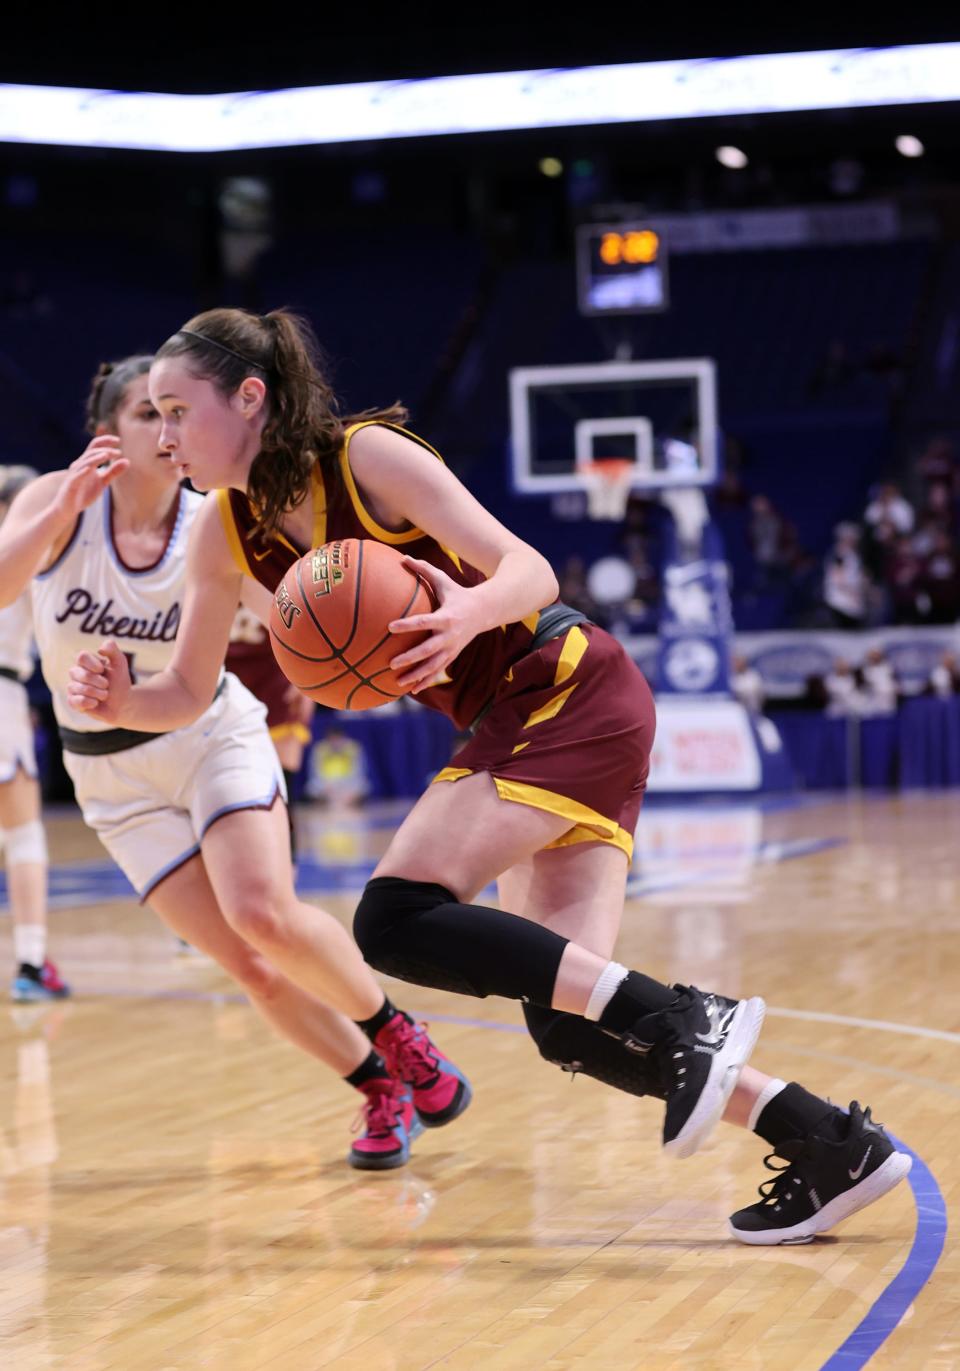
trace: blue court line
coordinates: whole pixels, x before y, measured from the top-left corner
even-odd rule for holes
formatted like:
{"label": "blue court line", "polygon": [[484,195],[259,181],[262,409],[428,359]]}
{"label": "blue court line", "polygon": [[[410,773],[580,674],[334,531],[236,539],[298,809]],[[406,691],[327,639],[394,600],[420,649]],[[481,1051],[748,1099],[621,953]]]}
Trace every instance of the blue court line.
{"label": "blue court line", "polygon": [[900,1323],[936,1268],[944,1247],[948,1224],[946,1205],[935,1177],[919,1156],[907,1145],[890,1134],[891,1140],[898,1149],[909,1154],[913,1160],[909,1181],[917,1212],[917,1226],[912,1247],[900,1271],[885,1288],[857,1327],[823,1365],[820,1371],[856,1371],[865,1366]]}
{"label": "blue court line", "polygon": [[[911,1156],[913,1164],[908,1177],[917,1213],[917,1225],[911,1250],[899,1272],[884,1289],[856,1328],[822,1366],[820,1371],[860,1371],[895,1330],[932,1275],[942,1254],[948,1226],[946,1204],[935,1177],[917,1153],[893,1134],[887,1133],[895,1147]],[[88,994],[107,997],[207,1001],[247,1003],[246,997],[235,992],[218,995],[203,991],[120,992],[107,990],[88,990]],[[524,1025],[482,1020],[465,1016],[431,1013],[430,1021],[503,1033],[526,1035]]]}

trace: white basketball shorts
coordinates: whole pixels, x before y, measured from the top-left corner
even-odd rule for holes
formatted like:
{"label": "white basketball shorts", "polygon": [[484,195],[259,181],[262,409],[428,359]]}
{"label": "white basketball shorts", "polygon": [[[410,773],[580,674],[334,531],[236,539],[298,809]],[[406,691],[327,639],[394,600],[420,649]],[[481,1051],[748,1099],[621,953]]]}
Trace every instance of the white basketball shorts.
{"label": "white basketball shorts", "polygon": [[0,785],[12,781],[19,767],[31,778],[36,778],[38,774],[33,730],[26,687],[22,683],[0,676]]}
{"label": "white basketball shorts", "polygon": [[270,808],[279,794],[286,801],[285,779],[266,725],[266,709],[233,675],[226,673],[224,690],[196,722],[128,749],[103,756],[90,756],[64,751],[64,764],[73,782],[81,813],[143,900],[166,877],[200,851],[201,838],[218,818],[241,809]]}

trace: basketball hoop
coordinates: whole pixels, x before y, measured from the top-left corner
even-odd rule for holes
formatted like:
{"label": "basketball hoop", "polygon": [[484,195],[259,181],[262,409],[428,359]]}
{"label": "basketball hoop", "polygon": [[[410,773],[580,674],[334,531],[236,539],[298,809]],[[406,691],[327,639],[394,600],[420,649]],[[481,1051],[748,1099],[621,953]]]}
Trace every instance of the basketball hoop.
{"label": "basketball hoop", "polygon": [[632,484],[632,476],[637,465],[633,460],[619,458],[595,458],[589,461],[578,463],[577,469],[587,493],[589,517],[594,520],[611,520],[618,521],[624,518]]}

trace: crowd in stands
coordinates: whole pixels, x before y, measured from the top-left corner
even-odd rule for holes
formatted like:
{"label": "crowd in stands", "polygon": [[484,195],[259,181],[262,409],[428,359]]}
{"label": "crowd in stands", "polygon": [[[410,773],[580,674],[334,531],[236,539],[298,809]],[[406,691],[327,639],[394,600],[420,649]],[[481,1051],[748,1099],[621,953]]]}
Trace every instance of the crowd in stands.
{"label": "crowd in stands", "polygon": [[714,498],[722,504],[740,500],[747,504],[750,548],[752,553],[751,584],[740,591],[748,596],[789,587],[795,611],[783,627],[860,628],[892,624],[952,624],[960,618],[960,558],[957,551],[958,515],[960,511],[960,473],[951,442],[935,437],[918,457],[908,478],[907,489],[890,480],[872,487],[859,519],[840,522],[834,527],[831,545],[822,561],[803,549],[795,524],[764,494],[746,495],[736,471],[727,473]]}
{"label": "crowd in stands", "polygon": [[[945,651],[919,690],[905,691],[891,663],[880,648],[872,648],[866,653],[862,662],[856,665],[846,658],[837,657],[826,675],[809,677],[803,704],[809,708],[822,709],[828,717],[877,717],[895,713],[901,699],[911,696],[924,695],[946,700],[960,694],[960,661],[953,651]],[[734,655],[731,666],[731,688],[734,695],[752,714],[762,714],[768,702],[763,676],[744,655]]]}
{"label": "crowd in stands", "polygon": [[[947,625],[960,620],[960,470],[950,441],[935,437],[919,455],[904,486],[889,480],[872,487],[859,519],[837,523],[826,556],[819,559],[803,547],[796,525],[763,493],[748,494],[736,465],[727,468],[713,497],[715,507],[738,505],[745,510],[750,559],[746,572],[734,573],[734,618],[739,623],[738,607],[754,597],[781,592],[793,608],[780,627],[857,629],[891,625]],[[655,631],[658,611],[663,512],[654,500],[631,497],[625,519],[614,539],[613,553],[628,564],[633,574],[633,591],[613,606],[599,601],[591,594],[591,568],[581,556],[571,555],[559,570],[561,598],[606,627],[621,627],[635,633]]]}

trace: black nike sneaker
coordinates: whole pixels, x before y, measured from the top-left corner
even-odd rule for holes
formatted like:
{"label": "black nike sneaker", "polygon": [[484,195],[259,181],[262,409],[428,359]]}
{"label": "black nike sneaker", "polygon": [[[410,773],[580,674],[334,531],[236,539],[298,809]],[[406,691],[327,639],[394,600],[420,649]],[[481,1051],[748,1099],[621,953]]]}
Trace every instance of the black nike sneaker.
{"label": "black nike sneaker", "polygon": [[[782,1141],[765,1160],[766,1169],[780,1173],[759,1187],[762,1200],[733,1214],[729,1222],[731,1233],[742,1242],[755,1245],[798,1244],[811,1242],[814,1237],[884,1195],[909,1173],[913,1159],[907,1154],[898,1152],[880,1125],[873,1122],[869,1108],[862,1112],[856,1101],[850,1104],[850,1120],[846,1139],[838,1142],[811,1133],[807,1138]],[[775,1156],[787,1163],[782,1167],[771,1164]]]}
{"label": "black nike sneaker", "polygon": [[666,1106],[663,1134],[663,1148],[672,1156],[685,1159],[698,1150],[717,1124],[757,1041],[765,1012],[764,1000],[757,998],[737,1001],[690,987],[675,986],[679,996],[670,1007],[639,1019],[621,1039],[627,1050],[648,1055],[661,1080]]}

